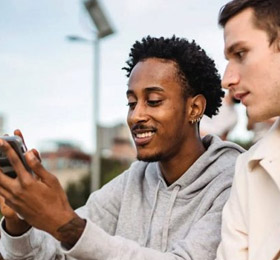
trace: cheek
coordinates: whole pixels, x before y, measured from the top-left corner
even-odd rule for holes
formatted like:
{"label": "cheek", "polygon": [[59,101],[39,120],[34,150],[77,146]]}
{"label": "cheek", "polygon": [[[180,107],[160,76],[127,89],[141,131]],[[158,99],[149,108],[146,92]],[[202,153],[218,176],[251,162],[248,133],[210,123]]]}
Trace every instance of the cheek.
{"label": "cheek", "polygon": [[132,124],[131,118],[131,114],[129,111],[127,114],[126,121],[129,128],[131,128]]}
{"label": "cheek", "polygon": [[172,108],[171,108],[164,111],[157,113],[158,114],[154,117],[157,118],[157,121],[163,122],[169,126],[173,126],[172,124],[178,120],[178,118],[181,118],[181,111],[177,111],[176,109]]}

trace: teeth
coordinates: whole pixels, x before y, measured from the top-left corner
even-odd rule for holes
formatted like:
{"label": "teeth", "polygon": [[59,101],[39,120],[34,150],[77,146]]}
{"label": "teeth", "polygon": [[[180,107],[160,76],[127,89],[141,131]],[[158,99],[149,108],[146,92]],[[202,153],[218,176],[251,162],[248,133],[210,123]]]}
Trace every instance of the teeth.
{"label": "teeth", "polygon": [[137,139],[138,138],[143,138],[150,137],[155,133],[153,132],[144,132],[146,133],[142,133],[136,134]]}

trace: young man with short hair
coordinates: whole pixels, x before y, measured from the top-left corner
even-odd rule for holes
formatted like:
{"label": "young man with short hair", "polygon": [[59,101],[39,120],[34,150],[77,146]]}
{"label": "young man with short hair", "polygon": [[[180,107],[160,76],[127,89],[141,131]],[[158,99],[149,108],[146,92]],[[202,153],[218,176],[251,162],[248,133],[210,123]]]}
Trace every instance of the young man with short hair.
{"label": "young man with short hair", "polygon": [[199,135],[199,121],[204,114],[211,116],[217,114],[223,95],[220,84],[220,79],[214,63],[197,44],[175,37],[169,38],[157,38],[147,37],[134,44],[125,69],[129,78],[127,91],[128,107],[127,121],[136,147],[138,160],[126,171],[90,196],[86,205],[75,212],[71,208],[62,189],[54,176],[46,171],[31,151],[26,154],[27,162],[40,180],[35,179],[23,169],[22,165],[9,146],[2,140],[0,148],[7,153],[18,175],[17,179],[11,179],[0,173],[0,193],[6,200],[7,204],[27,220],[21,220],[10,210],[3,211],[5,218],[2,222],[1,254],[8,259],[34,259],[38,260],[59,259],[103,259],[136,260],[151,259],[155,260],[194,259],[210,260],[215,258],[220,238],[221,211],[228,197],[233,175],[235,160],[242,150],[239,146],[209,135],[202,140]]}
{"label": "young man with short hair", "polygon": [[[228,61],[222,82],[223,86],[234,93],[235,98],[240,99],[247,109],[247,116],[254,121],[263,121],[280,115],[280,0],[233,0],[224,6],[221,10],[218,22],[224,27],[225,55]],[[216,259],[230,259],[239,260],[243,259],[258,260],[279,259],[280,255],[280,152],[280,122],[278,118],[271,130],[255,145],[247,152],[240,156],[237,161],[235,177],[230,197],[223,211],[222,240]]]}

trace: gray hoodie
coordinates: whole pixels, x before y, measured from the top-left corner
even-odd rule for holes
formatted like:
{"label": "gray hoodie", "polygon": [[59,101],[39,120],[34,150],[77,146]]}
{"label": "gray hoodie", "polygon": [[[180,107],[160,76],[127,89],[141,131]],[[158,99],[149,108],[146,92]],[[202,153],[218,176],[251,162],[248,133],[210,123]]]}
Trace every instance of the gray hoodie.
{"label": "gray hoodie", "polygon": [[207,136],[202,140],[207,149],[187,171],[175,182],[171,185],[167,186],[160,171],[158,163],[134,162],[130,168],[99,190],[91,195],[86,205],[77,210],[78,214],[88,221],[81,237],[74,247],[68,251],[62,248],[60,243],[44,232],[33,228],[20,237],[11,237],[2,229],[1,252],[5,259],[34,259],[38,260],[61,259],[132,260],[180,260],[185,259],[206,260],[215,259],[216,250],[220,240],[221,213],[230,191],[236,158],[244,150],[233,143],[221,141],[218,137]]}

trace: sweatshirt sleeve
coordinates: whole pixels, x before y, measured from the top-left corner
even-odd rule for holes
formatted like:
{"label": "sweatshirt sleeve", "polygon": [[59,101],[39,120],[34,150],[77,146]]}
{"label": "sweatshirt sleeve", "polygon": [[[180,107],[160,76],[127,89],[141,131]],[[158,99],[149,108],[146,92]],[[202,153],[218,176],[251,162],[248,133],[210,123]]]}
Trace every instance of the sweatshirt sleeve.
{"label": "sweatshirt sleeve", "polygon": [[178,259],[182,260],[187,258],[182,258],[175,255],[171,253],[162,253],[156,250],[139,246],[139,244],[131,240],[118,236],[112,236],[108,234],[103,230],[89,220],[87,220],[86,228],[82,236],[74,247],[69,251],[64,251],[65,255],[81,260],[87,260],[91,259],[102,260],[132,260],[130,259],[139,260],[147,259],[160,260],[167,260]]}
{"label": "sweatshirt sleeve", "polygon": [[[63,256],[59,249],[59,242],[52,237],[48,234],[42,231],[32,228],[25,233],[21,236],[13,237],[6,233],[3,227],[4,217],[1,222],[1,240],[0,247],[1,253],[4,259],[11,260],[35,260],[60,259],[62,260],[66,258]],[[59,256],[61,258],[55,258]]]}
{"label": "sweatshirt sleeve", "polygon": [[231,192],[230,197],[224,208],[223,212],[222,221],[222,240],[218,248],[217,255],[217,260],[228,260],[233,259],[244,260],[248,259],[248,236],[246,224],[244,220],[244,216],[246,207],[246,190],[247,192],[246,183],[246,176],[244,170],[243,171],[244,166],[241,162],[242,155],[237,161],[236,168],[236,175],[235,175]]}
{"label": "sweatshirt sleeve", "polygon": [[216,258],[216,250],[220,240],[221,212],[229,194],[229,189],[226,189],[218,196],[205,216],[198,221],[192,227],[185,239],[174,242],[173,249],[169,252],[162,252],[149,248],[142,247],[134,241],[117,236],[112,236],[107,233],[88,219],[85,230],[77,244],[69,251],[64,251],[65,255],[73,257],[82,260],[88,259],[117,260],[141,260],[145,259],[162,260],[211,260]]}
{"label": "sweatshirt sleeve", "polygon": [[[86,226],[82,235],[73,248],[67,251],[58,244],[44,232],[39,236],[35,238],[31,235],[34,230],[22,237],[22,241],[28,246],[17,251],[13,251],[17,244],[15,238],[7,238],[9,241],[8,247],[3,251],[10,253],[12,257],[7,259],[26,259],[47,260],[56,259],[53,255],[59,255],[61,259],[71,259],[88,260],[92,259],[101,260],[141,260],[145,259],[162,260],[214,260],[217,246],[220,240],[220,230],[221,214],[222,208],[228,196],[229,188],[222,191],[214,200],[211,207],[202,218],[198,219],[192,226],[187,235],[183,240],[175,241],[170,252],[161,252],[150,248],[142,247],[135,241],[118,236],[114,236],[116,224],[125,178],[118,178],[111,183],[92,195],[85,206],[78,210],[78,214],[87,220]],[[19,258],[14,257],[18,252]],[[39,241],[34,243],[34,239]],[[36,259],[31,257],[36,255]],[[41,241],[48,241],[48,243],[43,242]]]}
{"label": "sweatshirt sleeve", "polygon": [[[65,259],[65,255],[63,253],[59,242],[46,232],[33,228],[21,236],[15,237],[8,234],[3,227],[4,217],[1,223],[0,230],[1,234],[0,253],[3,255],[4,259],[15,260],[40,260]],[[112,235],[115,231],[122,193],[124,180],[121,175],[106,185],[101,189],[91,195],[86,205],[77,210],[78,215],[83,218],[88,218],[102,228],[106,232]]]}

